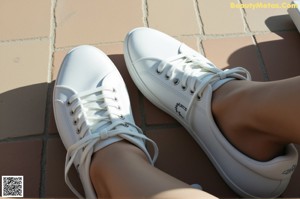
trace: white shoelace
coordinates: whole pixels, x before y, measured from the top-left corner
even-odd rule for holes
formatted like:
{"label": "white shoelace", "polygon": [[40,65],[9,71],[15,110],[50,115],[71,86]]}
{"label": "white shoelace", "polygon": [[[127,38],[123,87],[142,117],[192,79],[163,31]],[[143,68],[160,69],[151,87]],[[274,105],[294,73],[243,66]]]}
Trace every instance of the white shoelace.
{"label": "white shoelace", "polygon": [[[89,169],[90,160],[93,153],[95,144],[101,140],[107,139],[111,137],[117,136],[120,134],[126,134],[152,143],[155,153],[151,163],[153,164],[157,158],[158,154],[158,150],[157,145],[143,134],[142,130],[132,123],[127,121],[124,116],[120,114],[120,107],[118,104],[118,100],[113,94],[116,90],[112,88],[106,88],[101,87],[74,95],[68,100],[68,106],[70,106],[72,116],[74,120],[74,125],[76,125],[78,129],[76,133],[80,136],[80,140],[68,148],[67,151],[65,166],[65,179],[66,183],[76,196],[80,198],[83,198],[80,193],[76,190],[70,181],[68,175],[70,169],[76,157],[81,153],[79,165],[84,165],[84,168]],[[137,131],[124,130],[124,128],[117,128],[121,126],[135,128]]]}
{"label": "white shoelace", "polygon": [[168,70],[165,77],[172,80],[176,69],[182,70],[182,74],[181,78],[175,79],[177,85],[180,81],[183,89],[187,89],[188,88],[193,95],[191,100],[187,108],[187,115],[188,117],[192,106],[196,99],[200,100],[205,89],[208,85],[212,85],[218,81],[227,78],[232,78],[242,80],[250,80],[251,76],[249,72],[245,69],[241,67],[237,67],[232,69],[221,70],[212,64],[207,62],[204,60],[197,57],[186,54],[180,54],[171,58],[164,64],[160,64],[157,69],[157,72],[163,72],[164,70]]}
{"label": "white shoelace", "polygon": [[[231,69],[222,70],[202,59],[192,55],[182,53],[170,58],[165,61],[160,63],[157,68],[157,73],[160,74],[167,70],[165,79],[172,80],[176,85],[180,83],[183,90],[188,89],[190,90],[191,94],[193,94],[192,98],[187,108],[187,114],[188,118],[191,110],[192,105],[196,100],[200,100],[205,89],[209,84],[212,85],[220,80],[227,78],[232,78],[242,80],[250,80],[251,76],[249,72],[245,69],[241,67],[238,67]],[[146,57],[137,61],[149,60],[160,61],[159,59],[150,57]]]}

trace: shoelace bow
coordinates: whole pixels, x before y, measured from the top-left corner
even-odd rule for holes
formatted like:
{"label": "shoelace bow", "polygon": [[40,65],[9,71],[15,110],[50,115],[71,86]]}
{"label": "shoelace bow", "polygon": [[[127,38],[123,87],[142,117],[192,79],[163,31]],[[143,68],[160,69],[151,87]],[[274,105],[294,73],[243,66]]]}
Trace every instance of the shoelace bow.
{"label": "shoelace bow", "polygon": [[[250,80],[251,76],[249,72],[245,69],[241,67],[237,67],[230,69],[222,70],[213,65],[213,64],[195,56],[183,53],[181,53],[159,64],[156,73],[161,74],[165,71],[167,71],[165,75],[166,79],[173,80],[174,84],[176,85],[180,83],[183,90],[188,89],[190,90],[191,94],[193,94],[192,98],[187,108],[187,115],[188,117],[190,112],[193,104],[196,100],[200,100],[205,89],[208,85],[212,85],[218,81],[227,78],[233,78],[241,80]],[[148,60],[161,61],[156,58],[146,57],[137,61]],[[175,75],[177,70],[183,71],[179,75]]]}
{"label": "shoelace bow", "polygon": [[[81,152],[79,164],[75,166],[84,165],[84,168],[89,169],[89,165],[94,149],[95,144],[101,140],[116,136],[120,134],[125,134],[139,138],[144,141],[148,141],[153,144],[155,153],[151,163],[154,164],[158,155],[158,149],[155,143],[144,135],[141,129],[131,122],[126,121],[125,117],[120,114],[120,107],[118,104],[118,99],[112,95],[107,95],[103,94],[103,91],[111,93],[117,92],[114,88],[108,88],[98,87],[98,88],[77,94],[73,95],[68,101],[68,106],[70,106],[72,116],[74,120],[74,123],[77,127],[77,133],[81,139],[77,142],[69,147],[67,150],[65,166],[65,179],[66,183],[73,192],[78,198],[83,198],[79,192],[74,187],[70,181],[68,175],[70,169],[76,158]],[[119,126],[132,127],[136,129],[138,133],[130,131],[124,131],[124,128],[118,129]],[[110,99],[105,101],[104,99]]]}

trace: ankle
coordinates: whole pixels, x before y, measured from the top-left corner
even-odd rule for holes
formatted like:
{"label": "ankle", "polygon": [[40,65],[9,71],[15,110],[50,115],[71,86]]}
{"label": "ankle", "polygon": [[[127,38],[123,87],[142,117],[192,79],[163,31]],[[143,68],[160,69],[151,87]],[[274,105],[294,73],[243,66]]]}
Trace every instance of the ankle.
{"label": "ankle", "polygon": [[134,145],[126,141],[120,141],[115,143],[114,143],[98,151],[93,154],[91,163],[90,168],[90,172],[93,174],[100,175],[104,172],[106,175],[106,170],[110,170],[119,168],[119,164],[123,162],[127,162],[129,159],[133,159],[146,162],[148,164],[149,162],[144,152]]}
{"label": "ankle", "polygon": [[260,123],[257,119],[260,111],[256,109],[260,107],[253,105],[256,96],[258,96],[257,90],[258,83],[246,81],[231,81],[221,87],[213,93],[212,106],[212,111],[216,123],[226,139],[241,152],[254,159],[261,161],[267,161],[281,154],[285,147],[285,144],[280,142],[277,137],[274,136],[265,131],[260,125]]}
{"label": "ankle", "polygon": [[233,131],[237,131],[241,126],[244,128],[249,128],[249,121],[251,117],[246,120],[246,116],[250,116],[248,115],[251,114],[246,112],[249,111],[247,103],[245,101],[248,97],[248,90],[247,92],[248,83],[244,81],[230,81],[222,86],[213,93],[211,108],[215,121],[219,128],[226,137],[228,136],[230,137]]}
{"label": "ankle", "polygon": [[99,198],[101,192],[101,197],[106,198],[111,198],[114,191],[114,185],[116,184],[112,183],[114,178],[119,178],[118,173],[122,172],[125,167],[135,167],[130,163],[138,162],[144,165],[150,165],[150,164],[144,152],[134,145],[126,141],[121,141],[112,144],[98,151],[93,154],[91,163],[90,168],[90,178],[95,190],[96,190]]}

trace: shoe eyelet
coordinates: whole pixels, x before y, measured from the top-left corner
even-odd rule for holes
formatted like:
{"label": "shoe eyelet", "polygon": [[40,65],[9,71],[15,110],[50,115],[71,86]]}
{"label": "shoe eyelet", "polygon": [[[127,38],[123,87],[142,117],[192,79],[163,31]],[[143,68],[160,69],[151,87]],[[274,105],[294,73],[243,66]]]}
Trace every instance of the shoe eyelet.
{"label": "shoe eyelet", "polygon": [[77,132],[75,133],[79,134],[80,133],[80,129],[77,129]]}
{"label": "shoe eyelet", "polygon": [[182,90],[184,90],[185,92],[186,88],[185,86],[181,86]]}
{"label": "shoe eyelet", "polygon": [[161,74],[162,72],[163,71],[159,71],[157,67],[156,72],[157,74]]}
{"label": "shoe eyelet", "polygon": [[116,90],[114,87],[112,90],[115,94]]}
{"label": "shoe eyelet", "polygon": [[175,84],[173,85],[178,85],[180,81],[177,77],[176,79],[174,79],[173,83]]}
{"label": "shoe eyelet", "polygon": [[125,127],[129,127],[129,124],[125,122],[124,125]]}
{"label": "shoe eyelet", "polygon": [[119,104],[117,109],[120,110],[121,110],[121,106]]}
{"label": "shoe eyelet", "polygon": [[126,118],[122,115],[120,115],[119,118],[123,120]]}
{"label": "shoe eyelet", "polygon": [[77,121],[75,119],[73,122],[74,125],[77,125]]}
{"label": "shoe eyelet", "polygon": [[116,97],[115,96],[114,101],[118,101],[118,98]]}
{"label": "shoe eyelet", "polygon": [[74,115],[74,111],[72,109],[70,112],[71,117],[72,116]]}
{"label": "shoe eyelet", "polygon": [[67,100],[67,105],[70,106],[72,104],[68,101]]}
{"label": "shoe eyelet", "polygon": [[166,75],[165,76],[165,77],[168,81],[170,78],[170,76]]}
{"label": "shoe eyelet", "polygon": [[199,102],[201,99],[201,98],[198,94],[197,99]]}
{"label": "shoe eyelet", "polygon": [[193,95],[194,93],[194,91],[190,90],[190,94]]}

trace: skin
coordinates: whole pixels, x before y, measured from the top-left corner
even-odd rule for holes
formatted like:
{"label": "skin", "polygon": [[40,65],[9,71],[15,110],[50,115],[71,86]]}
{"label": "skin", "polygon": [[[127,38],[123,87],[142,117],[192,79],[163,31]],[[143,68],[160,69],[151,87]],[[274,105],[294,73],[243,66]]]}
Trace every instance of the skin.
{"label": "skin", "polygon": [[300,77],[271,82],[232,81],[224,85],[219,89],[214,92],[212,103],[212,110],[216,121],[221,131],[234,146],[242,152],[254,159],[262,161],[267,161],[283,153],[285,146],[290,143],[300,144],[300,127],[299,123],[300,109],[299,103],[300,97],[299,87],[300,81]]}
{"label": "skin", "polygon": [[125,141],[121,141],[113,144],[101,150],[97,151],[94,155],[91,165],[90,173],[91,179],[98,196],[102,198],[151,198],[153,199],[160,198],[216,198],[215,197],[203,191],[193,188],[189,185],[163,172],[150,164],[145,155],[140,149]]}
{"label": "skin", "polygon": [[[231,81],[225,84],[213,93],[212,104],[212,111],[215,120],[221,131],[228,140],[240,151],[252,158],[261,161],[267,161],[283,153],[286,145],[290,143],[300,143],[300,127],[299,123],[300,109],[299,103],[300,99],[299,84],[300,86],[300,77],[296,77],[289,79],[271,82]],[[189,185],[167,174],[151,165],[146,158],[145,154],[139,149],[126,141],[122,141],[113,144],[95,153],[92,160],[90,172],[91,179],[98,196],[102,198],[207,198],[215,198],[215,197],[203,191],[193,188]]]}

